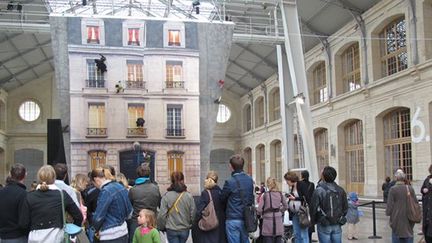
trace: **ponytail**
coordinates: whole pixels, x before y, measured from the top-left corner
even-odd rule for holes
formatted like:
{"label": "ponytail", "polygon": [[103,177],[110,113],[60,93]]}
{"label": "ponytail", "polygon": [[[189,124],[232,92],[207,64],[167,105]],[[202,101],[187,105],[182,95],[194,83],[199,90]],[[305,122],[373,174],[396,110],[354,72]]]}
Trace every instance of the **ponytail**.
{"label": "ponytail", "polygon": [[46,182],[44,181],[43,181],[38,185],[40,185],[39,190],[44,191],[48,191],[49,189],[49,188]]}

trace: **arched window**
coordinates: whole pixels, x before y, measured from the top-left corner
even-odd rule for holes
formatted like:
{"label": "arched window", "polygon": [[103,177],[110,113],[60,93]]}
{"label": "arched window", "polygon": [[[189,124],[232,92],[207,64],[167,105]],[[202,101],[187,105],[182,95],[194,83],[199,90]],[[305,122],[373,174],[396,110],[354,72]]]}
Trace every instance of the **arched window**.
{"label": "arched window", "polygon": [[279,88],[277,88],[270,94],[269,115],[269,121],[271,122],[280,119],[280,93]]}
{"label": "arched window", "polygon": [[246,132],[251,130],[252,128],[252,122],[251,105],[249,104],[245,106],[244,113],[244,131]]}
{"label": "arched window", "polygon": [[248,147],[249,148],[244,149],[243,154],[244,154],[245,164],[244,168],[245,168],[247,174],[252,175],[252,149]]}
{"label": "arched window", "polygon": [[264,119],[265,115],[264,110],[264,99],[263,97],[259,97],[255,102],[255,128],[257,128],[263,125],[264,125]]}
{"label": "arched window", "polygon": [[410,110],[406,108],[402,108],[392,112],[386,115],[383,120],[384,134],[384,146],[385,168],[386,175],[393,175],[395,171],[399,168],[403,169],[407,176],[407,180],[412,180],[412,158],[411,141],[410,118]]}
{"label": "arched window", "polygon": [[318,171],[321,171],[324,167],[329,165],[329,157],[328,152],[329,154],[328,145],[328,133],[327,129],[319,129],[315,134],[314,136],[315,140],[316,152],[318,168]]}
{"label": "arched window", "polygon": [[282,159],[281,157],[282,153],[281,140],[277,140],[271,143],[271,162],[270,175],[275,178],[281,185],[282,181]]}
{"label": "arched window", "polygon": [[312,72],[312,104],[316,104],[327,101],[328,99],[328,91],[326,77],[326,71],[325,62],[320,62],[314,69]]}
{"label": "arched window", "polygon": [[380,34],[379,33],[380,42],[382,74],[382,77],[388,76],[403,70],[408,67],[408,62],[406,36],[406,22],[404,16],[392,22],[384,28]]}
{"label": "arched window", "polygon": [[355,191],[360,194],[363,194],[364,176],[364,159],[362,121],[357,120],[346,125],[344,129],[345,141],[345,156],[347,167],[347,191]]}
{"label": "arched window", "polygon": [[262,144],[261,144],[256,147],[256,175],[257,183],[266,182],[265,161],[265,146]]}
{"label": "arched window", "polygon": [[344,92],[352,91],[361,87],[360,74],[360,65],[359,50],[359,46],[357,42],[349,47],[343,52],[341,56],[342,62],[342,77]]}

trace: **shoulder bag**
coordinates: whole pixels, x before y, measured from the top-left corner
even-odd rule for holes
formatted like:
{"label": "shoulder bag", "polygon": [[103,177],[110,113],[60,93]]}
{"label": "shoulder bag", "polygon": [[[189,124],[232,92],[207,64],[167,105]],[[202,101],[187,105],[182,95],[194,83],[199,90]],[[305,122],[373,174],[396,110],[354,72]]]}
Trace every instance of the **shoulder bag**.
{"label": "shoulder bag", "polygon": [[205,190],[208,192],[209,198],[209,202],[202,212],[202,217],[199,221],[198,223],[198,227],[203,231],[209,231],[214,229],[217,228],[219,224],[217,216],[215,211],[214,202],[212,198],[211,192],[209,190]]}
{"label": "shoulder bag", "polygon": [[299,211],[298,213],[300,226],[303,228],[307,228],[311,226],[311,222],[310,211],[309,206],[305,198],[303,197],[304,199],[301,206],[300,205]]}
{"label": "shoulder bag", "polygon": [[407,194],[407,215],[410,222],[416,223],[420,223],[422,218],[422,215],[419,203],[415,201],[411,195],[408,184],[407,186],[406,184]]}
{"label": "shoulder bag", "polygon": [[166,214],[164,215],[160,215],[157,220],[157,229],[161,231],[166,231],[166,227],[167,219],[173,208],[178,212],[177,205],[184,193],[183,191],[177,198],[172,206],[168,209]]}
{"label": "shoulder bag", "polygon": [[246,205],[244,199],[243,191],[240,186],[238,179],[234,177],[235,181],[236,179],[237,186],[240,192],[241,200],[244,207],[243,212],[245,228],[246,228],[247,232],[254,232],[257,230],[258,226],[258,220],[255,205]]}

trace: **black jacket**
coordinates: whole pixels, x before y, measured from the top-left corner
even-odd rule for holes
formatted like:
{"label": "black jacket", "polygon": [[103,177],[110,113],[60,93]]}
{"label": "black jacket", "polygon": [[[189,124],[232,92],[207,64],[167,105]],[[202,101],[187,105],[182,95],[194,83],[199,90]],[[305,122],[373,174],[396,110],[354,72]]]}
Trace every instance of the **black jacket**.
{"label": "black jacket", "polygon": [[19,220],[21,213],[22,215],[21,209],[24,202],[27,194],[25,185],[18,182],[9,182],[6,187],[0,190],[0,239],[10,239],[17,238],[28,235],[28,229],[19,227]]}
{"label": "black jacket", "polygon": [[160,207],[161,199],[161,195],[158,186],[149,180],[148,180],[143,183],[135,184],[135,186],[129,190],[128,196],[130,200],[133,207],[133,214],[132,219],[136,220],[141,209],[149,209],[156,213],[157,213],[157,208]]}
{"label": "black jacket", "polygon": [[[36,190],[36,191],[28,193],[27,197],[23,206],[23,210],[22,215],[25,217],[21,217],[20,224],[23,227],[28,227],[32,230],[46,229],[51,228],[63,228],[63,216],[60,191],[58,190],[50,190],[46,191]],[[67,192],[63,191],[65,206],[65,210],[72,216],[74,225],[81,226],[83,218],[81,212]]]}

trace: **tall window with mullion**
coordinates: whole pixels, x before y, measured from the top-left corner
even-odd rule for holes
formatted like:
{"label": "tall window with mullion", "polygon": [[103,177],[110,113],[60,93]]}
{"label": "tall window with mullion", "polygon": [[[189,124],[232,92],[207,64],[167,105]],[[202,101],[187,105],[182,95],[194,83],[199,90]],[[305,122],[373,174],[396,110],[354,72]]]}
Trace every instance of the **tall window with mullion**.
{"label": "tall window with mullion", "polygon": [[167,108],[167,136],[184,136],[182,128],[182,106],[180,105],[169,105]]}
{"label": "tall window with mullion", "polygon": [[144,88],[143,75],[143,61],[139,60],[127,60],[127,76],[126,87],[129,88]]}
{"label": "tall window with mullion", "polygon": [[184,88],[182,62],[180,61],[166,61],[166,88]]}
{"label": "tall window with mullion", "polygon": [[357,42],[344,51],[342,55],[342,73],[344,85],[344,92],[347,92],[355,90],[361,87],[360,78],[360,65],[359,50],[359,46]]}
{"label": "tall window with mullion", "polygon": [[89,117],[88,130],[88,135],[106,135],[105,111],[105,104],[101,103],[97,103],[93,104],[89,104],[88,119]]}
{"label": "tall window with mullion", "polygon": [[324,60],[323,62],[319,63],[313,71],[313,81],[312,79],[313,96],[312,105],[320,103],[325,102],[328,100],[328,91],[326,77],[326,68]]}
{"label": "tall window with mullion", "polygon": [[94,59],[87,59],[87,72],[88,76],[87,83],[87,87],[99,88],[103,88],[104,86],[104,80],[103,73],[97,68],[96,63]]}
{"label": "tall window with mullion", "polygon": [[403,70],[408,67],[407,45],[406,36],[406,20],[402,17],[394,21],[385,27],[380,34],[381,59],[382,71],[382,77],[388,76]]}
{"label": "tall window with mullion", "polygon": [[128,107],[128,112],[129,128],[137,128],[137,122],[138,118],[144,118],[144,105],[142,104],[129,104]]}

